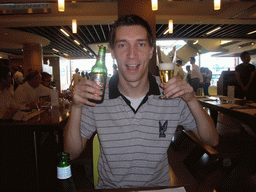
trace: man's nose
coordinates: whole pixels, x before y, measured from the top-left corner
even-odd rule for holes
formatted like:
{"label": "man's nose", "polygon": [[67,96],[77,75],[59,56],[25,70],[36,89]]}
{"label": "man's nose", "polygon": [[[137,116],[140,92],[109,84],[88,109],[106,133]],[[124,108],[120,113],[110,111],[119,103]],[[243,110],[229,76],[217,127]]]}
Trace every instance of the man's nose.
{"label": "man's nose", "polygon": [[136,57],[137,53],[137,51],[136,46],[130,46],[128,50],[128,56],[127,54],[128,58],[130,58],[131,59]]}

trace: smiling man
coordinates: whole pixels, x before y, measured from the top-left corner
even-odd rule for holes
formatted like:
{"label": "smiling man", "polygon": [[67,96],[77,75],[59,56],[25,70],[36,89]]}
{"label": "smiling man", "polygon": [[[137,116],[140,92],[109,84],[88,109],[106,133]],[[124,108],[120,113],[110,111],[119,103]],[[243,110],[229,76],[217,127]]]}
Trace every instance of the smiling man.
{"label": "smiling man", "polygon": [[[89,80],[82,81],[75,89],[74,93],[72,111],[69,121],[64,133],[64,147],[66,152],[70,153],[72,159],[77,158],[83,150],[87,141],[96,130],[98,134],[101,146],[101,151],[98,165],[99,175],[99,183],[97,188],[123,188],[138,187],[171,186],[167,155],[167,151],[174,133],[178,125],[182,125],[187,130],[191,130],[196,136],[209,145],[217,145],[218,141],[218,135],[211,118],[203,109],[194,96],[192,87],[185,81],[178,78],[174,78],[164,85],[160,83],[159,77],[155,77],[148,72],[148,65],[153,53],[154,47],[151,29],[146,21],[135,15],[129,15],[120,18],[113,24],[110,34],[110,44],[112,56],[117,60],[119,72],[110,79],[109,86],[106,90],[104,102],[97,105],[88,101],[88,99],[101,99],[102,92],[97,84]],[[173,96],[173,99],[158,99],[161,91],[168,97]]]}

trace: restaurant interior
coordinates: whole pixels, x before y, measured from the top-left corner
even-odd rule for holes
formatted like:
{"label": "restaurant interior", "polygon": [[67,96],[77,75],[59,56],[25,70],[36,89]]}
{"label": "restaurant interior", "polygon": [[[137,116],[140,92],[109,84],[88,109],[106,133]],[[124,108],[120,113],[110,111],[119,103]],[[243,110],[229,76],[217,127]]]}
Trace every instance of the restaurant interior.
{"label": "restaurant interior", "polygon": [[[214,51],[213,58],[234,58],[234,68],[240,63],[239,57],[242,52],[247,51],[251,57],[251,63],[256,67],[256,0],[220,0],[219,6],[215,4],[215,0],[108,0],[65,0],[63,7],[55,0],[1,0],[0,5],[0,64],[12,67],[21,67],[25,76],[32,70],[51,73],[55,90],[70,94],[69,86],[76,68],[71,64],[75,61],[82,60],[85,66],[92,59],[96,60],[100,44],[106,46],[106,52],[110,53],[108,41],[109,33],[112,24],[118,17],[128,14],[136,14],[147,20],[152,29],[155,41],[183,40],[186,44],[177,50],[177,58],[187,64],[192,56],[197,58],[197,65],[201,65],[201,56]],[[172,188],[167,189],[166,187],[133,189],[132,191],[150,191],[157,190],[169,191],[182,190],[190,192],[202,191],[203,192],[256,191],[256,162],[255,157],[256,145],[256,101],[249,101],[236,98],[236,91],[230,101],[229,87],[238,85],[234,70],[228,70],[221,73],[216,86],[210,86],[210,96],[203,95],[201,88],[196,94],[200,103],[212,117],[220,136],[220,143],[215,147],[211,147],[204,144],[181,127],[177,128],[168,152],[168,157]],[[63,130],[69,119],[71,100],[62,97],[58,102],[58,107],[43,108],[26,117],[21,113],[14,118],[0,121],[1,133],[1,190],[6,191],[27,189],[33,191],[56,191],[56,157],[57,153],[63,150]],[[93,165],[93,136],[89,141],[80,157],[72,161],[72,173],[78,191],[94,191],[92,163]],[[155,47],[154,55],[149,64],[149,70],[153,75],[157,75],[157,66],[159,62],[159,53]],[[169,56],[163,50],[160,54],[164,62],[169,62]],[[167,48],[173,49],[174,44],[160,46],[160,50]],[[122,191],[129,191],[132,189],[118,189]],[[256,87],[256,77],[254,77],[254,87]],[[158,2],[154,6],[151,2]]]}

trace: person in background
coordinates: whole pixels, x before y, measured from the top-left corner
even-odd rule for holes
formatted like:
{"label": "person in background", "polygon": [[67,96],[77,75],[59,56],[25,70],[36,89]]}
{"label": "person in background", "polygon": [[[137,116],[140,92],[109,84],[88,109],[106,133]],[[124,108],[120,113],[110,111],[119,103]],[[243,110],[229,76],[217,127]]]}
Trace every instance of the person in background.
{"label": "person in background", "polygon": [[191,74],[190,65],[187,65],[186,68],[187,73],[186,77],[186,81],[191,85]]}
{"label": "person in background", "polygon": [[200,70],[199,65],[198,67],[195,63],[195,57],[190,57],[190,62],[192,66],[191,77],[191,86],[192,86],[195,93],[196,93],[200,83],[203,83],[203,78],[201,73]]}
{"label": "person in background", "polygon": [[36,70],[30,70],[26,76],[25,81],[25,82],[16,89],[14,95],[15,100],[20,104],[27,104],[32,108],[36,108],[39,106],[37,105],[41,105],[46,101],[43,99],[39,97],[42,96],[49,96],[52,89],[49,88],[42,85],[41,82],[41,77],[40,73]]}
{"label": "person in background", "polygon": [[[88,99],[100,100],[103,93],[98,84],[89,80],[84,80],[77,85],[74,94],[70,118],[64,131],[64,151],[70,153],[71,160],[77,158],[82,152],[88,140],[96,130],[100,140],[101,148],[98,164],[99,182],[96,189],[101,189],[161,186],[171,186],[168,162],[167,151],[170,145],[175,131],[178,125],[183,125],[186,130],[190,130],[201,140],[209,145],[217,145],[219,137],[212,119],[202,107],[194,95],[192,87],[185,81],[174,77],[165,84],[161,83],[159,77],[154,77],[148,70],[149,62],[153,55],[154,49],[153,35],[150,26],[145,20],[138,16],[134,15],[126,15],[118,19],[111,28],[109,40],[112,57],[117,61],[118,69],[118,73],[112,76],[106,89],[103,104],[95,104]],[[166,97],[174,97],[171,99],[158,99],[162,91]]]}
{"label": "person in background", "polygon": [[[51,81],[52,75],[50,75],[50,74],[46,72],[42,72],[41,75],[41,80],[42,78],[41,84],[46,87],[52,89],[53,89],[51,86]],[[59,95],[59,97],[63,98],[67,98],[67,99],[71,100],[71,96],[68,95],[64,93],[62,93],[58,91]]]}
{"label": "person in background", "polygon": [[41,84],[44,86],[52,89],[51,84],[52,83],[51,79],[52,75],[50,75],[50,74],[46,72],[42,72],[41,75],[41,80],[42,78]]}
{"label": "person in background", "polygon": [[22,71],[22,68],[20,67],[15,67],[14,70],[15,71],[13,75],[14,83],[14,92],[20,84],[23,84],[24,78]]}
{"label": "person in background", "polygon": [[79,74],[79,70],[77,67],[75,70],[75,74],[73,74],[73,77],[71,81],[70,87],[71,95],[73,94],[73,91],[76,85],[80,83],[79,82],[83,80],[82,76]]}
{"label": "person in background", "polygon": [[83,79],[87,79],[86,75],[84,71],[82,71],[81,75]]}
{"label": "person in background", "polygon": [[176,77],[182,79],[183,81],[184,77],[184,72],[182,68],[182,61],[181,60],[177,60],[176,62],[177,68],[177,72]]}
{"label": "person in background", "polygon": [[202,88],[203,86],[204,95],[207,96],[209,95],[208,88],[209,88],[212,77],[212,72],[208,69],[210,68],[200,68],[202,69],[202,73],[201,71],[203,78],[203,83]]}
{"label": "person in background", "polygon": [[251,58],[249,53],[245,51],[240,54],[240,57],[243,62],[243,63],[238,65],[235,69],[236,73],[236,77],[240,86],[241,90],[240,92],[242,92],[237,96],[242,99],[246,96],[246,100],[256,101],[255,86],[256,88],[255,79],[255,66],[251,64],[250,63]]}
{"label": "person in background", "polygon": [[10,92],[11,79],[10,68],[7,66],[0,65],[0,119],[11,119],[14,115],[19,109],[28,110],[30,109],[27,106],[26,108],[26,104],[21,104],[17,103]]}

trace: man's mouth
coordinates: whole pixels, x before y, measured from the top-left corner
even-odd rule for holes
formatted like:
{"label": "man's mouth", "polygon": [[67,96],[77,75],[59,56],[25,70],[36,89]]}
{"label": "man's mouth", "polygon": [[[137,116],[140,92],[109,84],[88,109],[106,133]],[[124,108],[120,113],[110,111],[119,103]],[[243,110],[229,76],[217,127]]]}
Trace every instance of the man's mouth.
{"label": "man's mouth", "polygon": [[135,65],[127,65],[125,66],[129,69],[127,70],[135,70],[141,65],[139,64]]}

